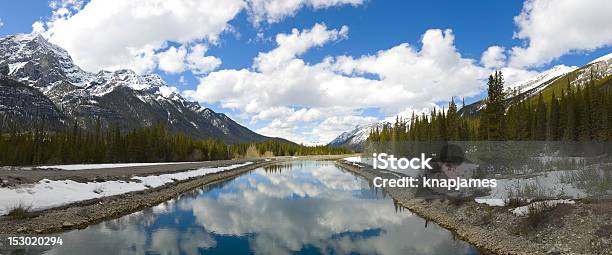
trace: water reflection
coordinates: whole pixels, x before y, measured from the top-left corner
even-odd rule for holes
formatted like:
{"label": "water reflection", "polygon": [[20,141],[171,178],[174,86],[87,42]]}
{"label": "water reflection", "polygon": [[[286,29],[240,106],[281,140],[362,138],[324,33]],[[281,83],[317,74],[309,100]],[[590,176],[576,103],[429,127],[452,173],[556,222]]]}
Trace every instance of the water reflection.
{"label": "water reflection", "polygon": [[304,161],[259,169],[230,181],[215,186],[185,194],[179,198],[146,210],[84,229],[63,234],[64,246],[45,252],[49,254],[240,254],[246,253],[263,254],[348,254],[476,254],[477,250],[461,241],[455,240],[451,233],[404,210],[390,199],[383,197],[382,192],[362,187],[362,180],[337,168],[330,162]]}

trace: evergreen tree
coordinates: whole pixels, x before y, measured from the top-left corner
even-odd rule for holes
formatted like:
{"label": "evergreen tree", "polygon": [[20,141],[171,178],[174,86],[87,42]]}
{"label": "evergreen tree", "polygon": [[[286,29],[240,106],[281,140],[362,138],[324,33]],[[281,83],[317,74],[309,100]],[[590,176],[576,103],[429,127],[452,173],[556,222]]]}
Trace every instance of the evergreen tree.
{"label": "evergreen tree", "polygon": [[487,83],[488,87],[488,96],[486,102],[486,107],[484,115],[486,128],[486,140],[504,140],[503,133],[505,110],[505,94],[503,89],[504,81],[501,71],[496,71],[492,76],[491,74]]}

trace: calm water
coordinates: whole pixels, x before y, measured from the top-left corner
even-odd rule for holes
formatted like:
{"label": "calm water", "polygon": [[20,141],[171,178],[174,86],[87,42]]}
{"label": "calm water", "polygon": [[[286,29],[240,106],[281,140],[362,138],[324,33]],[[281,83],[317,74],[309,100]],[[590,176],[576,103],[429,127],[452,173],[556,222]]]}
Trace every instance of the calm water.
{"label": "calm water", "polygon": [[434,224],[425,225],[425,221],[407,210],[398,210],[391,199],[383,197],[380,191],[370,190],[361,179],[336,167],[332,162],[301,161],[258,169],[222,184],[194,192],[152,208],[86,228],[62,234],[64,245],[46,254],[281,254],[477,254],[477,250],[464,242],[454,239],[450,232]]}

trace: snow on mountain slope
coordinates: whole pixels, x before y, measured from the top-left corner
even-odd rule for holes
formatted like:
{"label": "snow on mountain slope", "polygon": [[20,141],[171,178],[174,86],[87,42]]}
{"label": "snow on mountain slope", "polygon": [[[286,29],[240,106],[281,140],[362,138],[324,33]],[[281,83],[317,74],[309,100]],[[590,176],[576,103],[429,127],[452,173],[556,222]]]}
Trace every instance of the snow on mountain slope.
{"label": "snow on mountain slope", "polygon": [[82,85],[91,79],[93,75],[83,70],[74,64],[68,52],[58,46],[52,44],[40,35],[25,34],[11,35],[4,38],[0,38],[0,65],[8,65],[10,69],[10,75],[32,85],[36,85],[40,86],[63,80],[68,81],[75,85]]}
{"label": "snow on mountain slope", "polygon": [[164,98],[182,101],[185,101],[177,92],[176,88],[169,86],[158,74],[151,74],[139,75],[131,70],[123,69],[112,72],[108,71],[100,71],[86,84],[91,85],[87,87],[89,93],[98,96],[102,96],[113,91],[116,87],[123,86],[139,91],[146,91],[152,94],[159,95]]}
{"label": "snow on mountain slope", "polygon": [[603,78],[607,76],[612,75],[612,53],[608,53],[610,54],[605,55],[594,60],[587,64],[588,70],[584,70],[578,74],[578,76],[575,81],[572,82],[575,84],[582,84],[590,80],[592,75],[597,79]]}
{"label": "snow on mountain slope", "polygon": [[606,61],[606,62],[611,60],[612,58],[612,53],[608,53],[610,54],[607,54],[596,59],[588,63],[589,64],[598,63],[596,62]]}
{"label": "snow on mountain slope", "polygon": [[[579,67],[573,66],[558,65],[546,71],[542,72],[535,76],[531,78],[511,84],[506,86],[508,88],[517,89],[521,92],[525,92],[529,91],[533,94],[537,93],[542,89],[541,85],[546,84],[553,80],[577,69]],[[535,89],[535,91],[531,91],[531,90]]]}
{"label": "snow on mountain slope", "polygon": [[351,148],[361,148],[369,136],[371,130],[377,127],[380,129],[387,123],[374,123],[366,125],[358,125],[353,129],[349,131],[344,132],[328,144],[334,146],[339,146]]}

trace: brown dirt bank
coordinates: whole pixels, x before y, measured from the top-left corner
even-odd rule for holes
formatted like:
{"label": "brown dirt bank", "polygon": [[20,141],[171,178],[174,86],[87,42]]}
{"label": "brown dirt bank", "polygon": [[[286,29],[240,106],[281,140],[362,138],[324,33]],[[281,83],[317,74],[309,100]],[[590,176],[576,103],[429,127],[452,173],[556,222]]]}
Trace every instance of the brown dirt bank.
{"label": "brown dirt bank", "polygon": [[[612,254],[612,201],[580,201],[572,205],[567,204],[559,206],[543,214],[537,225],[529,224],[525,217],[518,217],[511,213],[508,207],[492,207],[470,201],[458,204],[443,198],[426,200],[412,196],[407,188],[385,188],[384,190],[400,205],[410,210],[420,216],[454,232],[459,238],[468,242],[481,249],[483,253],[500,254]],[[397,178],[394,176],[366,167],[361,168],[338,161],[338,165],[371,181],[374,177],[379,176],[386,178]]]}
{"label": "brown dirt bank", "polygon": [[[120,217],[127,214],[139,211],[145,208],[154,206],[178,196],[186,192],[205,186],[232,179],[257,168],[281,162],[296,160],[326,160],[337,159],[343,156],[303,156],[298,158],[286,157],[279,157],[269,161],[261,160],[249,160],[256,163],[234,169],[207,175],[165,185],[155,188],[96,199],[87,200],[45,210],[27,213],[18,217],[8,216],[0,216],[0,234],[41,234],[61,232],[72,229],[83,228],[102,221]],[[165,173],[169,171],[184,171],[201,167],[225,166],[245,162],[241,160],[230,160],[180,165],[168,165],[150,170],[146,170],[141,167],[122,168],[123,172],[117,170],[120,168],[79,171],[64,171],[62,172],[84,172],[88,178],[96,178],[95,172],[102,176],[113,176],[108,172],[128,176],[132,175],[157,174]],[[79,173],[75,176],[83,177]]]}

